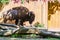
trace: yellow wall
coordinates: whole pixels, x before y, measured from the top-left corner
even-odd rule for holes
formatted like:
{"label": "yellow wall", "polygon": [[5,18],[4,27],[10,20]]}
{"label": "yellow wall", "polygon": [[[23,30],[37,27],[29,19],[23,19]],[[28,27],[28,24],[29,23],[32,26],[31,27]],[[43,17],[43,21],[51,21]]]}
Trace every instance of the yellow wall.
{"label": "yellow wall", "polygon": [[49,22],[48,30],[55,31],[59,32],[60,30],[60,11],[58,9],[55,14],[51,15],[51,20]]}

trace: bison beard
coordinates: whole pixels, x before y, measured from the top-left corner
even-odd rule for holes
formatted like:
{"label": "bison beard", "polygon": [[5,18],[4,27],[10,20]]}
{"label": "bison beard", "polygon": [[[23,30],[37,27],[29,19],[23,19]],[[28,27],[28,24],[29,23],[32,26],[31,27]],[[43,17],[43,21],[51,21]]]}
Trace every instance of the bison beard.
{"label": "bison beard", "polygon": [[[11,16],[7,19],[6,20],[6,16],[4,19],[4,23],[6,23],[7,20],[12,20],[16,20],[15,23],[17,25],[20,19],[20,23],[19,24],[23,26],[23,22],[28,21],[29,21],[30,24],[32,24],[33,20],[34,22],[35,16],[34,14],[31,10],[30,12],[24,13],[22,13],[22,14],[18,12],[16,16],[15,14],[17,13],[9,13],[13,16]],[[12,10],[7,13],[7,14],[12,11]],[[15,9],[14,8],[14,10],[15,10]],[[20,14],[20,15],[19,16],[19,14]]]}

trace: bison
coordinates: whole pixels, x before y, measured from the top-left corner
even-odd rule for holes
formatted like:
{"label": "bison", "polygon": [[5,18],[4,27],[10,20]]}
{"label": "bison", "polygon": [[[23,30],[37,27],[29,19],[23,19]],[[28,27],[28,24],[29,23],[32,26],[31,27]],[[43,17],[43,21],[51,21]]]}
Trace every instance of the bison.
{"label": "bison", "polygon": [[28,21],[29,21],[30,24],[32,24],[32,22],[33,22],[35,18],[35,13],[34,15],[33,11],[29,11],[27,8],[23,7],[14,7],[16,8],[9,9],[6,14],[3,15],[4,21],[5,24],[7,20],[16,20],[15,23],[17,25],[19,21],[20,19],[20,23],[19,23],[22,27],[23,26],[23,22]]}

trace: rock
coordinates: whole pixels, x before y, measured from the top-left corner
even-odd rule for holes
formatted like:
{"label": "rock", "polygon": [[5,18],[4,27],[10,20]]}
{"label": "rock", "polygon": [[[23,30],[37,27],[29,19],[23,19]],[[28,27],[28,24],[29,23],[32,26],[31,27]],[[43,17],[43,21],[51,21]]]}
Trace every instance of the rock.
{"label": "rock", "polygon": [[38,34],[39,32],[39,30],[35,27],[33,27],[21,26],[20,27],[16,25],[12,24],[0,24],[0,35],[6,36],[11,35],[14,33],[34,33]]}
{"label": "rock", "polygon": [[21,25],[19,32],[20,33],[27,33],[27,32],[29,29],[22,26]]}
{"label": "rock", "polygon": [[0,35],[1,35],[5,36],[10,35],[14,33],[18,30],[19,30],[19,26],[12,24],[0,24]]}
{"label": "rock", "polygon": [[35,27],[26,27],[28,26],[25,27],[21,26],[20,29],[19,33],[34,33],[38,34],[39,32],[39,30]]}
{"label": "rock", "polygon": [[40,32],[40,36],[47,37],[49,37],[60,38],[60,34],[59,33],[55,33],[48,31],[41,30]]}

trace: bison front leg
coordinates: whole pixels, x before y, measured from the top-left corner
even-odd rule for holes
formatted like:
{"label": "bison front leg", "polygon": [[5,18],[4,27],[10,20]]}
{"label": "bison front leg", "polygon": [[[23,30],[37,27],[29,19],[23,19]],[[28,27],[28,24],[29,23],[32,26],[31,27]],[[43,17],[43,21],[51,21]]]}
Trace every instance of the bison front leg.
{"label": "bison front leg", "polygon": [[31,28],[32,26],[32,21],[29,21]]}
{"label": "bison front leg", "polygon": [[20,25],[23,26],[23,21],[20,21]]}

